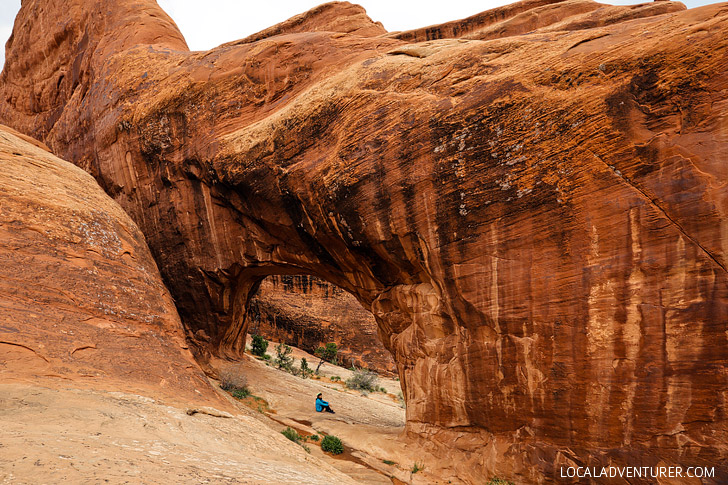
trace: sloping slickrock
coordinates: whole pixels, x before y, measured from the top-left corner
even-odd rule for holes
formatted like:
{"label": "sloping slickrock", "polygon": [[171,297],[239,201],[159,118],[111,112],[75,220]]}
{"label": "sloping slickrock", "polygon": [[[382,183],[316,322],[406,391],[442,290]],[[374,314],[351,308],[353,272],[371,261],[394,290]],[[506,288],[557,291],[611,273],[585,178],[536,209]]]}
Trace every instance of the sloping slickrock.
{"label": "sloping slickrock", "polygon": [[319,347],[329,342],[337,343],[337,362],[345,367],[355,366],[370,369],[385,375],[393,375],[396,371],[395,363],[378,336],[378,326],[371,312],[363,308],[355,298],[339,288],[315,277],[286,275],[268,277],[262,282],[258,291],[251,299],[247,309],[248,332],[260,334],[276,342],[284,342],[313,354]]}
{"label": "sloping slickrock", "polygon": [[197,485],[201,483],[288,484],[328,485],[332,483],[351,485],[359,483],[312,456],[255,417],[241,413],[231,418],[223,418],[201,413],[191,415],[182,408],[168,405],[145,396],[118,392],[106,392],[96,389],[52,388],[24,383],[8,383],[3,380],[0,384],[0,447],[0,480],[15,484],[58,483],[140,483]]}
{"label": "sloping slickrock", "polygon": [[[728,5],[720,4],[685,11],[680,3],[612,8],[575,2],[527,2],[474,22],[455,22],[435,36],[378,34],[347,13],[357,27],[337,25],[322,9],[296,21],[310,32],[291,32],[196,53],[188,51],[173,22],[150,0],[126,2],[23,2],[0,81],[0,118],[92,173],[140,225],[173,295],[198,358],[240,355],[247,327],[246,305],[260,281],[270,274],[311,274],[347,290],[375,314],[384,343],[395,358],[407,401],[407,431],[451,450],[463,477],[476,483],[495,473],[530,482],[554,479],[562,464],[715,465],[717,481],[728,481],[727,363],[728,359],[727,201],[725,155],[728,151]],[[549,14],[527,23],[526,12]]]}
{"label": "sloping slickrock", "polygon": [[89,174],[16,135],[13,131],[0,125],[0,378],[3,382],[48,380],[110,390],[138,391],[176,401],[218,401],[186,346],[182,326],[170,295],[164,286],[141,232],[118,204],[108,197]]}

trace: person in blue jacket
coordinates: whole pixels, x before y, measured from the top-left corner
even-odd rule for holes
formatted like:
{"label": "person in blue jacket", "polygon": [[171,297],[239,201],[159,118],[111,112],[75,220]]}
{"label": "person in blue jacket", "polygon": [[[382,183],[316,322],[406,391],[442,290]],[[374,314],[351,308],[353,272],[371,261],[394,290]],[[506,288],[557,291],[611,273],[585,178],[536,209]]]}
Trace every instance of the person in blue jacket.
{"label": "person in blue jacket", "polygon": [[323,411],[331,413],[335,413],[331,408],[328,403],[329,402],[324,401],[322,397],[322,393],[319,393],[316,398],[315,404],[317,413],[318,412],[323,412]]}

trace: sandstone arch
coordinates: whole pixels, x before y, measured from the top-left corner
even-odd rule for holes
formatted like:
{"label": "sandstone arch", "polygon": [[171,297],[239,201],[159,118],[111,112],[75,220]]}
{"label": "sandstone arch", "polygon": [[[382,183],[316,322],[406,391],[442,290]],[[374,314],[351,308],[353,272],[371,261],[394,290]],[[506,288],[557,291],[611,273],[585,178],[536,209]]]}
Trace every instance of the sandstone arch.
{"label": "sandstone arch", "polygon": [[[525,36],[521,20],[506,22],[545,2],[525,2],[458,26],[391,36],[351,4],[331,4],[261,34],[202,53],[190,53],[172,21],[152,1],[23,3],[0,82],[0,120],[45,141],[54,151],[92,173],[142,228],[202,363],[207,352],[235,354],[245,331],[241,307],[263,274],[306,272],[350,290],[377,317],[406,387],[408,431],[459,450],[464,476],[502,471],[533,480],[549,479],[562,463],[725,463],[727,435],[725,394],[727,353],[726,206],[724,153],[728,153],[726,113],[726,10],[724,4],[687,11],[676,1],[631,9],[563,1]],[[59,8],[68,13],[69,22],[57,24]]]}

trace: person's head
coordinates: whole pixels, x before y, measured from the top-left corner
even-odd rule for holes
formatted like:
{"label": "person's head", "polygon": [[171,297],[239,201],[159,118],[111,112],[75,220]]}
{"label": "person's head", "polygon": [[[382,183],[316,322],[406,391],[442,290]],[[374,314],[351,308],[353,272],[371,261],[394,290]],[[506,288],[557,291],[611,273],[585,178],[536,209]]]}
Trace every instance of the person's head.
{"label": "person's head", "polygon": [[323,398],[322,397],[322,393],[320,393],[317,395],[317,399]]}

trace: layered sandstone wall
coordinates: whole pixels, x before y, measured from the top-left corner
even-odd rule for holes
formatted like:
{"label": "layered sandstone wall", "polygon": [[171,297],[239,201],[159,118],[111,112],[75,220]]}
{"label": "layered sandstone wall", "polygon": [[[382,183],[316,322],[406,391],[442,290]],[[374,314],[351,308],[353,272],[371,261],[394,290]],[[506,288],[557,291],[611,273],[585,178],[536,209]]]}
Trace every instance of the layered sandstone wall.
{"label": "layered sandstone wall", "polygon": [[[395,358],[407,401],[408,431],[457,451],[463,477],[475,482],[495,472],[529,482],[553,479],[561,464],[715,465],[719,480],[727,480],[728,280],[726,276],[728,112],[728,8],[724,3],[686,11],[680,3],[619,7],[573,1],[522,3],[491,16],[441,27],[436,34],[388,35],[362,26],[361,8],[340,3],[340,16],[314,11],[286,27],[202,53],[189,52],[171,20],[151,1],[139,0],[120,6],[115,2],[23,2],[0,82],[0,120],[44,140],[54,151],[93,173],[143,230],[199,358],[239,355],[245,342],[247,304],[262,278],[272,274],[312,274],[344,288],[375,314],[383,342]],[[61,26],[56,21],[62,10],[69,20]]]}
{"label": "layered sandstone wall", "polygon": [[378,336],[378,326],[371,312],[363,308],[355,298],[341,289],[318,278],[306,276],[283,275],[266,277],[261,283],[259,290],[251,299],[247,309],[248,333],[263,335],[277,342],[284,342],[302,349],[312,354],[321,346],[329,342],[337,343],[337,362],[344,367],[354,366],[373,370],[378,373],[390,376],[396,374],[396,367],[391,355]]}

